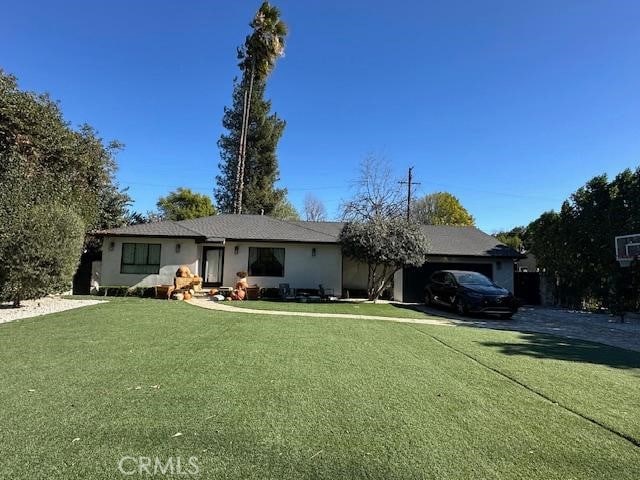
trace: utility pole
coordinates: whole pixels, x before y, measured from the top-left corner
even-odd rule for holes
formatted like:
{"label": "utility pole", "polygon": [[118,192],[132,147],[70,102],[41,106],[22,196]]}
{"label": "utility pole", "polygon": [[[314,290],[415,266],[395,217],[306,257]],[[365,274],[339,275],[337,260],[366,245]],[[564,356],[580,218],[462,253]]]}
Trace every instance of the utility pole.
{"label": "utility pole", "polygon": [[405,185],[407,185],[407,221],[410,221],[411,205],[412,185],[420,185],[420,182],[413,182],[413,176],[412,172],[414,167],[409,167],[407,181],[402,181],[398,183]]}

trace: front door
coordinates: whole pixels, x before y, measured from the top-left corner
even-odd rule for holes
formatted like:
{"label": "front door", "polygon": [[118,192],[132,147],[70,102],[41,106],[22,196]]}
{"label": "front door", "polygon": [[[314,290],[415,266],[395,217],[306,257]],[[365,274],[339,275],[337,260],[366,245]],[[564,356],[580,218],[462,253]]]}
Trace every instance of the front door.
{"label": "front door", "polygon": [[202,274],[204,286],[221,286],[223,281],[223,272],[224,248],[218,247],[203,247],[203,259],[202,266],[203,270]]}

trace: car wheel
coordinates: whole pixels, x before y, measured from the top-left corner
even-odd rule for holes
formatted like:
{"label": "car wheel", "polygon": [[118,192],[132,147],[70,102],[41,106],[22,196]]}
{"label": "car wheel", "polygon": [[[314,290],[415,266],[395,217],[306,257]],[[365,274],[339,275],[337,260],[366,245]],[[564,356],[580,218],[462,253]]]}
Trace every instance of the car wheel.
{"label": "car wheel", "polygon": [[511,319],[513,314],[509,313],[510,314],[503,314],[499,315],[499,318],[504,320],[508,320]]}
{"label": "car wheel", "polygon": [[466,306],[462,300],[458,299],[455,300],[454,306],[455,310],[459,315],[464,316],[468,314],[468,310]]}

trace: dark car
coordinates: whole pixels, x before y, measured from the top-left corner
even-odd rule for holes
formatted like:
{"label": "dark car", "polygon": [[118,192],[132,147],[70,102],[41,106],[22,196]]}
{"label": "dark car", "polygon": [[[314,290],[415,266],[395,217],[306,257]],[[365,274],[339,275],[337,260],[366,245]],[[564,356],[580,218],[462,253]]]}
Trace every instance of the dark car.
{"label": "dark car", "polygon": [[518,309],[517,301],[511,292],[497,285],[484,275],[471,271],[447,270],[433,273],[425,289],[425,303],[429,305],[450,307],[456,310],[459,314],[480,313],[498,315],[502,318],[510,318]]}

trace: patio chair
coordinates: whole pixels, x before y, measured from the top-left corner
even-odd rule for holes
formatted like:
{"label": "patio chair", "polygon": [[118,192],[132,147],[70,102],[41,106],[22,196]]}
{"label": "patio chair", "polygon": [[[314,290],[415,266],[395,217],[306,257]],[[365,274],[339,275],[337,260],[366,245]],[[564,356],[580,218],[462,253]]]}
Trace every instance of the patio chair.
{"label": "patio chair", "polygon": [[320,284],[319,287],[319,295],[321,299],[325,300],[329,298],[334,297],[334,289],[330,288],[324,288],[322,284]]}

